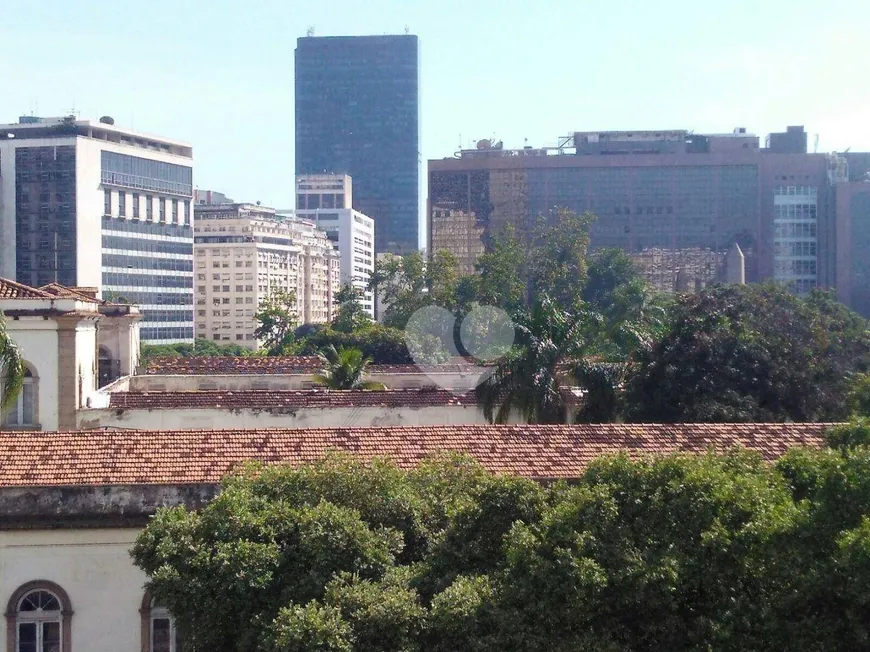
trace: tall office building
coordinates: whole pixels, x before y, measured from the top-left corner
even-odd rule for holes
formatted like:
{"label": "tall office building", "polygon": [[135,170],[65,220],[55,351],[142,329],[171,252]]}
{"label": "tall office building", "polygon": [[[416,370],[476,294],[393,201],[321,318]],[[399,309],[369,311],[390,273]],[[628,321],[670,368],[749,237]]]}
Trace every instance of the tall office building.
{"label": "tall office building", "polygon": [[470,272],[489,238],[510,222],[522,233],[531,229],[537,217],[560,207],[598,215],[590,230],[591,247],[618,247],[630,252],[651,281],[661,289],[675,289],[678,274],[692,288],[720,279],[727,251],[736,242],[744,255],[746,281],[773,279],[790,283],[801,294],[817,286],[835,286],[834,213],[827,155],[806,153],[806,135],[802,127],[790,127],[786,133],[771,135],[768,148],[760,148],[758,138],[739,128],[732,133],[703,135],[685,131],[577,132],[552,148],[503,149],[500,142],[480,141],[477,149],[461,151],[461,156],[429,161],[429,250],[449,249],[457,256],[464,272]]}
{"label": "tall office building", "polygon": [[138,304],[144,316],[141,326],[141,341],[154,344],[193,340],[193,238],[192,227],[193,171],[192,148],[186,143],[115,127],[112,118],[101,118],[99,122],[69,118],[45,118],[21,117],[18,124],[0,125],[0,275],[33,286],[56,282],[64,285],[96,288],[102,297]]}
{"label": "tall office building", "polygon": [[295,215],[313,221],[337,247],[341,260],[341,284],[352,284],[359,294],[359,303],[371,318],[375,317],[373,293],[367,289],[374,268],[376,231],[373,219],[352,208],[353,186],[351,177],[344,175],[299,175],[296,182],[296,206]]}
{"label": "tall office building", "polygon": [[228,343],[233,343],[256,349],[261,343],[255,339],[256,322],[254,318],[259,306],[277,291],[292,293],[296,299],[295,308],[299,323],[325,323],[333,318],[335,293],[340,289],[340,256],[325,234],[312,222],[300,219],[279,217],[274,209],[251,204],[213,204],[199,203],[195,209],[196,337]]}
{"label": "tall office building", "polygon": [[403,253],[418,249],[419,199],[419,144],[418,39],[412,35],[393,36],[327,37],[306,37],[298,39],[295,59],[296,125],[296,174],[343,174],[353,177],[354,200],[352,208],[375,219],[377,251]]}

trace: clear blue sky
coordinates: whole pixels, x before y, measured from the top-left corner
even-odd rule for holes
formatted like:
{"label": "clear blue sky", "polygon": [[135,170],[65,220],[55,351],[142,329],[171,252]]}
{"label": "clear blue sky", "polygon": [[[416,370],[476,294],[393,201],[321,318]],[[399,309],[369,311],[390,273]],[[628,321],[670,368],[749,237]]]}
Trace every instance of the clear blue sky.
{"label": "clear blue sky", "polygon": [[194,145],[198,186],[223,191],[235,199],[289,207],[293,201],[293,58],[296,39],[312,25],[317,35],[403,33],[406,27],[421,38],[422,155],[424,159],[451,156],[460,141],[496,136],[510,146],[554,144],[558,136],[577,130],[681,128],[724,133],[740,125],[759,135],[803,123],[811,135],[820,134],[820,151],[870,149],[870,0],[713,0],[708,2],[673,0],[332,0],[328,2],[265,0],[244,3],[224,0],[118,0],[110,4],[68,0],[1,0],[0,5],[0,122],[13,122],[19,114],[60,115],[74,108],[83,117],[113,116],[119,125],[189,141]]}

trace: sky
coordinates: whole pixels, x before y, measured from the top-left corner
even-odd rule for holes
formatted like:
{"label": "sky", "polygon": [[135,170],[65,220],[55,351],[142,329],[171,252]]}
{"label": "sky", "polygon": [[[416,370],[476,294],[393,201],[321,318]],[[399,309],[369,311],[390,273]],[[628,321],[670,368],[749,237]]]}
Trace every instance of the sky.
{"label": "sky", "polygon": [[870,151],[870,3],[866,0],[693,0],[331,0],[324,2],[289,0],[118,0],[106,5],[80,0],[0,0],[0,123],[16,121],[19,115],[67,115],[73,110],[83,118],[114,117],[117,125],[193,143],[197,187],[221,191],[237,201],[257,201],[280,208],[294,205],[294,47],[310,27],[318,36],[404,33],[406,29],[420,37],[421,160],[447,157],[478,139],[495,137],[509,147],[555,145],[560,136],[587,130],[687,129],[716,134],[742,127],[761,136],[798,124],[806,125],[811,149],[818,134],[818,151]]}

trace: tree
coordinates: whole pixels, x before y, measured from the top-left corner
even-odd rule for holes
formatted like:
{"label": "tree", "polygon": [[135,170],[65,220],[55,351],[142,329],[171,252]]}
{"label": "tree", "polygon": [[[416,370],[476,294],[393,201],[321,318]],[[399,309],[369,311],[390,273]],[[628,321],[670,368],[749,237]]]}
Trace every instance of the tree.
{"label": "tree", "polygon": [[187,342],[161,345],[152,345],[144,344],[140,345],[140,359],[142,363],[155,358],[168,357],[174,358],[183,357],[202,357],[225,356],[239,357],[256,355],[255,351],[235,343],[220,344],[215,341],[202,338],[197,338],[192,344]]}
{"label": "tree", "polygon": [[296,307],[296,297],[294,293],[281,290],[273,287],[268,296],[260,305],[254,317],[259,324],[255,331],[255,337],[262,342],[269,355],[276,355],[281,354],[284,348],[292,341],[294,332],[298,319]]}
{"label": "tree", "polygon": [[482,304],[499,307],[514,315],[526,302],[528,278],[525,273],[528,265],[527,250],[520,241],[512,225],[507,225],[493,237],[487,249],[478,259],[475,268],[479,277],[478,301]]}
{"label": "tree", "polygon": [[590,341],[586,336],[596,325],[601,316],[589,311],[569,312],[561,309],[555,302],[545,295],[529,314],[520,316],[516,324],[518,343],[507,355],[496,364],[494,372],[476,389],[476,399],[490,422],[506,423],[514,413],[531,423],[566,423],[568,416],[568,408],[565,394],[567,387],[573,384],[570,377],[565,375],[566,363],[582,356]]}
{"label": "tree", "polygon": [[613,305],[615,300],[614,295],[617,289],[631,284],[642,278],[630,255],[620,248],[611,247],[598,249],[591,254],[588,266],[588,278],[582,293],[583,299],[586,303],[596,305],[601,311],[608,311]]}
{"label": "tree", "polygon": [[853,377],[850,383],[848,397],[850,409],[852,414],[866,417],[870,417],[870,374],[866,373],[859,373]]}
{"label": "tree", "polygon": [[297,340],[284,348],[283,353],[287,355],[317,355],[329,347],[339,348],[343,347],[360,349],[365,357],[371,358],[373,364],[413,364],[414,361],[408,350],[402,330],[373,323],[369,328],[349,333],[339,332],[325,325],[300,326],[297,330]]}
{"label": "tree", "polygon": [[373,389],[382,390],[386,388],[383,384],[366,380],[367,369],[371,362],[370,358],[365,358],[359,349],[347,348],[342,347],[337,349],[329,345],[319,356],[325,368],[313,377],[314,382],[321,384],[330,389],[344,390],[357,389]]}
{"label": "tree", "polygon": [[332,321],[332,328],[340,332],[349,333],[371,327],[372,320],[361,304],[362,292],[349,283],[345,283],[335,296],[335,303],[337,307],[336,315]]}
{"label": "tree", "polygon": [[22,387],[26,371],[22,354],[19,348],[11,338],[7,329],[5,319],[0,312],[0,416],[14,404]]}
{"label": "tree", "polygon": [[866,321],[822,295],[803,300],[776,286],[737,285],[708,287],[700,293],[679,297],[666,332],[648,352],[640,352],[637,374],[631,381],[627,396],[630,418],[639,421],[667,422],[684,421],[793,421],[840,420],[849,416],[848,392],[851,375],[870,370],[870,336]]}
{"label": "tree", "polygon": [[[614,455],[594,460],[572,483],[538,484],[525,479],[489,474],[468,458],[438,455],[407,471],[379,458],[368,462],[338,454],[298,468],[249,466],[223,481],[221,493],[203,509],[161,508],[138,537],[131,554],[148,578],[148,589],[176,616],[185,649],[287,652],[487,652],[700,651],[867,650],[870,639],[870,450],[860,436],[840,433],[826,449],[795,448],[774,464],[740,448],[721,454],[643,456]],[[866,430],[866,423],[843,427]]]}
{"label": "tree", "polygon": [[589,228],[596,217],[590,213],[580,215],[566,208],[559,208],[552,211],[549,222],[540,221],[530,240],[528,283],[529,293],[526,304],[531,305],[543,294],[547,294],[560,305],[570,309],[579,307],[582,300],[582,294],[587,278],[587,257],[589,241]]}
{"label": "tree", "polygon": [[392,256],[376,263],[369,285],[370,289],[379,293],[386,307],[383,318],[384,325],[402,329],[414,313],[425,306],[436,305],[452,310],[456,301],[456,287],[458,280],[456,258],[447,251],[436,251],[427,261],[420,252],[413,252],[401,257]]}

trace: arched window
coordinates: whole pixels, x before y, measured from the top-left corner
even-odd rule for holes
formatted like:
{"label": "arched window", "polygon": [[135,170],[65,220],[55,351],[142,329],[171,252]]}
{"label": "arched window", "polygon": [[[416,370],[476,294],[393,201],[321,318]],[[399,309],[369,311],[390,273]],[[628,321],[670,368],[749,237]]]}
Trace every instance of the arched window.
{"label": "arched window", "polygon": [[156,604],[147,592],[141,607],[142,621],[142,652],[181,652],[180,639],[174,618],[167,609]]}
{"label": "arched window", "polygon": [[8,652],[71,652],[71,634],[70,629],[72,612],[68,597],[62,588],[50,582],[36,581],[23,586],[13,593],[8,606],[6,615],[8,628]]}
{"label": "arched window", "polygon": [[37,393],[38,381],[28,366],[25,371],[25,375],[21,390],[15,403],[11,407],[6,415],[5,424],[12,426],[38,426]]}

